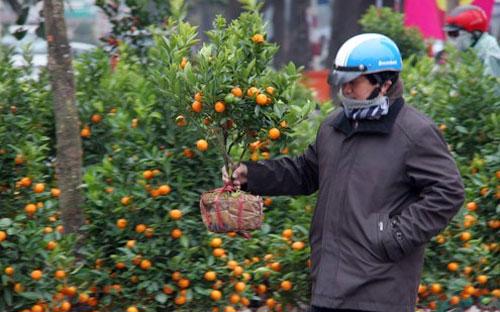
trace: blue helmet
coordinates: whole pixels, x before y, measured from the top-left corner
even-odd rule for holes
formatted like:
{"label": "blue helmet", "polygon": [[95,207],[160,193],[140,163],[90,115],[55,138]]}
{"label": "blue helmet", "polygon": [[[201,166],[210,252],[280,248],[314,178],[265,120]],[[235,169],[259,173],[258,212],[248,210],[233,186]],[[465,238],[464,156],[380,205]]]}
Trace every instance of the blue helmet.
{"label": "blue helmet", "polygon": [[402,69],[402,60],[400,52],[396,44],[389,38],[383,35],[375,33],[368,33],[355,36],[346,41],[340,48],[336,56],[331,75],[329,77],[329,83],[335,86],[340,86],[345,83],[351,81],[360,76],[365,74],[389,71],[400,72]]}

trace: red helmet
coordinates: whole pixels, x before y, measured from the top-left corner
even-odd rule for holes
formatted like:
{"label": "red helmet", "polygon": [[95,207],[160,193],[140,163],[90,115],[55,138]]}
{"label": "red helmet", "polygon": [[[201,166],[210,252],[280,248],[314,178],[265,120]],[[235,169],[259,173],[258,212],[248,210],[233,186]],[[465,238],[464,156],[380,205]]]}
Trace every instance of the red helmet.
{"label": "red helmet", "polygon": [[484,10],[477,6],[471,5],[463,5],[465,6],[460,6],[452,10],[448,16],[446,17],[444,31],[454,31],[462,29],[471,32],[475,31],[486,32],[488,29],[488,20],[486,14]]}

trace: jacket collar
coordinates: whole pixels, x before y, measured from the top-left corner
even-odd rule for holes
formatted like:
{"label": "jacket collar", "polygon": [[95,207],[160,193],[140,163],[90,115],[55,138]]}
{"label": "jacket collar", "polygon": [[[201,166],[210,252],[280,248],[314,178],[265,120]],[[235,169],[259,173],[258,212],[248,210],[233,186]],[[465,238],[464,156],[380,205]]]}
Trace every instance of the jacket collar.
{"label": "jacket collar", "polygon": [[350,122],[343,112],[339,113],[333,121],[331,125],[337,130],[340,131],[349,136],[355,133],[373,133],[388,134],[391,130],[396,118],[404,104],[404,99],[401,97],[395,100],[389,107],[389,111],[387,115],[382,116],[379,120],[361,120],[357,121],[357,127],[354,129]]}

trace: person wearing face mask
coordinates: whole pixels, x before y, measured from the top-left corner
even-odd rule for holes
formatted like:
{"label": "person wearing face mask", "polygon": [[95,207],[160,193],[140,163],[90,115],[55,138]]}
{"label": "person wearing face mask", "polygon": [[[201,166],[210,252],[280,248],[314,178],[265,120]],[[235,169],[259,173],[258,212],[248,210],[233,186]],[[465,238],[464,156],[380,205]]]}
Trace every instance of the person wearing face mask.
{"label": "person wearing face mask", "polygon": [[320,126],[315,140],[302,155],[255,162],[245,162],[235,167],[231,180],[223,167],[223,182],[236,184],[242,189],[257,195],[308,195],[317,191],[317,202],[310,228],[312,297],[311,312],[355,311],[414,312],[426,244],[445,227],[462,205],[464,198],[463,184],[456,165],[439,130],[429,118],[404,103],[402,82],[398,75],[402,69],[402,61],[398,47],[391,39],[380,34],[361,34],[346,41],[338,51],[329,81],[334,87],[338,87],[342,106],[332,112]]}
{"label": "person wearing face mask", "polygon": [[488,33],[488,21],[485,11],[479,7],[472,5],[466,5],[457,7],[446,16],[444,29],[450,42],[458,49],[464,51],[472,49],[482,61],[485,67],[485,74],[492,75],[496,77],[500,77],[500,48],[498,43],[495,38]]}

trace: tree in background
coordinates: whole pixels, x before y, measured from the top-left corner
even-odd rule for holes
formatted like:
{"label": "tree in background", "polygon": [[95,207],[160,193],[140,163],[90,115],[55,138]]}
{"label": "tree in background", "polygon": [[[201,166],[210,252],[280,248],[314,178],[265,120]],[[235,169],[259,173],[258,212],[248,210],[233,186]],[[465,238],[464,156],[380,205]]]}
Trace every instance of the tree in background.
{"label": "tree in background", "polygon": [[288,29],[294,29],[289,32],[289,44],[287,52],[287,61],[292,61],[298,66],[304,66],[307,70],[312,57],[311,48],[309,42],[309,29],[306,17],[307,8],[310,6],[310,1],[293,1],[291,7],[291,12]]}
{"label": "tree in background", "polygon": [[287,38],[286,33],[288,28],[286,24],[285,15],[285,5],[284,1],[280,0],[269,0],[268,2],[273,9],[273,14],[272,18],[273,22],[273,41],[278,44],[280,48],[274,58],[274,65],[277,69],[282,66],[286,63],[286,54],[285,47],[287,44],[285,40]]}
{"label": "tree in background", "polygon": [[329,45],[329,54],[326,62],[328,67],[333,63],[335,55],[342,44],[348,39],[353,36],[361,33],[361,27],[358,23],[359,19],[369,6],[374,4],[374,1],[358,0],[345,1],[339,0],[332,0],[331,3],[332,12],[331,23],[331,33]]}

